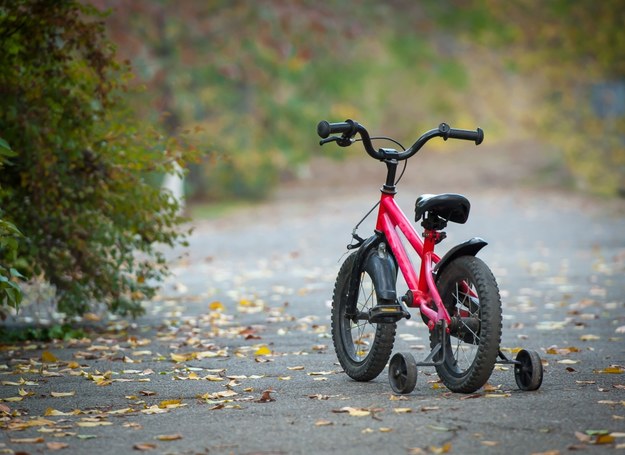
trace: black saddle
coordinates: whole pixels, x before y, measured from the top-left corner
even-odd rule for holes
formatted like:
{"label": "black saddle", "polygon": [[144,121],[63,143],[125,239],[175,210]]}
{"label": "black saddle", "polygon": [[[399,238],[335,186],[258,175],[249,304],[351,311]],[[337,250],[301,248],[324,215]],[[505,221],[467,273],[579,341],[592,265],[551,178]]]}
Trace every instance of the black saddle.
{"label": "black saddle", "polygon": [[462,224],[466,222],[468,218],[470,210],[470,204],[467,198],[459,194],[446,193],[437,195],[427,194],[419,196],[416,201],[415,210],[415,221],[419,221],[427,212],[444,220]]}

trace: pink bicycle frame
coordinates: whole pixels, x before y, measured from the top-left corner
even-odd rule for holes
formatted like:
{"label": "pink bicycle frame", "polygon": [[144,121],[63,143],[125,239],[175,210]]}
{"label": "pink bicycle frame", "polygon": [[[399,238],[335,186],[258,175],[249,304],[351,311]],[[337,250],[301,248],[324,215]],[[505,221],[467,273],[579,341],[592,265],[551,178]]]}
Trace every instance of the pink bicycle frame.
{"label": "pink bicycle frame", "polygon": [[[376,229],[384,234],[387,242],[397,261],[400,270],[413,296],[411,307],[418,307],[423,314],[429,319],[428,327],[432,330],[439,321],[444,320],[448,328],[452,320],[442,302],[434,281],[432,270],[432,266],[440,261],[440,257],[434,253],[434,247],[441,237],[441,233],[433,230],[425,230],[424,236],[425,240],[421,240],[415,229],[395,201],[394,194],[382,192],[376,225]],[[420,273],[418,277],[396,229],[400,230],[421,259]],[[436,310],[432,308],[432,301],[435,305]]]}

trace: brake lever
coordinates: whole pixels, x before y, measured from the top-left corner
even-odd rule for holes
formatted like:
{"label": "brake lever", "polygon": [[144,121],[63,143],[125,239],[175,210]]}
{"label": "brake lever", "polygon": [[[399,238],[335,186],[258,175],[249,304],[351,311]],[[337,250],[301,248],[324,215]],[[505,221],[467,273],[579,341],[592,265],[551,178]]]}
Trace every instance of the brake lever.
{"label": "brake lever", "polygon": [[319,145],[322,146],[327,143],[334,142],[338,142],[341,138],[336,136],[333,136],[320,140]]}
{"label": "brake lever", "polygon": [[327,143],[332,142],[337,142],[338,145],[342,147],[346,147],[352,145],[354,141],[353,139],[347,136],[344,135],[340,137],[336,136],[332,136],[325,139],[322,139],[319,143],[321,146]]}

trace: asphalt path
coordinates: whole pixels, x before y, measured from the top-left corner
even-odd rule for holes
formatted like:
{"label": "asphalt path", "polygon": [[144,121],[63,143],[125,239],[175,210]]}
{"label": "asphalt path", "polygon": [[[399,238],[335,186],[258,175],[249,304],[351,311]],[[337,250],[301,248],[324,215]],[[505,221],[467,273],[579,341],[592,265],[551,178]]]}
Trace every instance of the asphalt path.
{"label": "asphalt path", "polygon": [[[409,216],[419,193],[460,192],[469,197],[473,208],[467,225],[450,225],[439,252],[476,235],[490,242],[479,254],[496,275],[502,296],[504,316],[502,347],[511,356],[520,348],[536,350],[543,359],[545,373],[542,387],[536,392],[519,391],[510,366],[498,366],[484,389],[470,395],[450,393],[439,381],[434,368],[420,368],[416,390],[398,397],[391,392],[386,370],[372,382],[358,383],[348,378],[337,363],[330,334],[329,308],[334,280],[355,224],[376,201],[384,169],[377,163],[319,161],[313,164],[308,179],[283,186],[269,202],[231,212],[215,219],[196,222],[189,250],[172,252],[172,275],[144,317],[135,321],[90,319],[89,339],[4,345],[0,354],[1,453],[117,453],[226,454],[423,453],[562,454],[578,449],[591,453],[620,453],[625,446],[625,205],[543,185],[527,187],[526,180],[536,171],[512,157],[503,158],[488,150],[480,162],[459,154],[422,159],[426,177],[419,178],[412,162],[399,186],[398,202]],[[428,356],[428,329],[415,318],[399,323],[394,351],[409,351],[419,360]],[[372,230],[372,216],[358,230],[363,237]]]}

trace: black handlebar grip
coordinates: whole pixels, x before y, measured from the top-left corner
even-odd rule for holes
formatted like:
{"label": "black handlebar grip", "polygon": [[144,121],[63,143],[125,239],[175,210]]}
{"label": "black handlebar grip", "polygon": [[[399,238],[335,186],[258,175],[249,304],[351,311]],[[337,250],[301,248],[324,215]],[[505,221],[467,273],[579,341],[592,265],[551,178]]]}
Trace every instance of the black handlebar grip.
{"label": "black handlebar grip", "polygon": [[439,126],[439,130],[446,141],[448,138],[474,141],[476,145],[480,145],[483,142],[484,136],[483,130],[480,128],[474,131],[470,130],[454,129],[449,127],[449,125],[443,123]]}
{"label": "black handlebar grip", "polygon": [[344,122],[336,123],[330,123],[326,121],[320,121],[317,127],[317,132],[319,136],[323,139],[328,138],[331,134],[342,133],[342,134],[349,133],[353,134],[355,127],[353,121]]}

